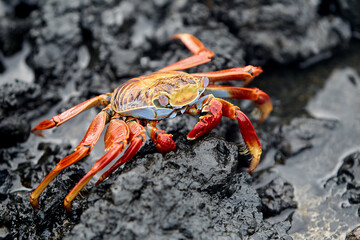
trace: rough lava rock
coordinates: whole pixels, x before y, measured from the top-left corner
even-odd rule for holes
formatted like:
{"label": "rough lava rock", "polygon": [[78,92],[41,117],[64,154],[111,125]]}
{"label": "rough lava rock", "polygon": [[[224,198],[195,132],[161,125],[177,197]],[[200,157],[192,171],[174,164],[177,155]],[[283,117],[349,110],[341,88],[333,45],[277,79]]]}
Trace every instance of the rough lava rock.
{"label": "rough lava rock", "polygon": [[0,147],[8,147],[20,142],[24,142],[28,137],[31,129],[29,121],[44,113],[55,103],[61,99],[56,93],[43,93],[38,84],[24,82],[20,80],[15,80],[14,82],[1,84],[0,87],[0,132],[1,136],[0,143]]}
{"label": "rough lava rock", "polygon": [[224,2],[220,1],[215,1],[215,14],[224,22],[228,25],[231,31],[244,41],[244,48],[250,63],[255,64],[263,64],[269,61],[285,64],[293,62],[303,61],[323,53],[348,41],[351,37],[351,33],[349,24],[340,18],[332,16],[321,16],[318,12],[318,7],[321,2],[320,0],[310,1],[299,1],[295,0],[287,1],[270,1],[258,0],[254,1],[238,0]]}
{"label": "rough lava rock", "polygon": [[[348,156],[344,159],[342,164],[335,177],[328,180],[330,182],[335,181],[339,185],[343,186],[343,188],[348,190],[344,193],[343,197],[348,199],[348,204],[360,204],[360,181],[359,177],[360,165],[360,152],[355,152]],[[360,207],[358,211],[360,217]]]}
{"label": "rough lava rock", "polygon": [[255,191],[248,184],[249,174],[237,173],[238,163],[237,158],[238,147],[213,137],[208,137],[199,141],[192,146],[191,150],[187,152],[180,150],[176,153],[170,153],[163,156],[157,153],[148,155],[143,158],[138,158],[125,167],[124,171],[115,180],[105,198],[98,201],[81,215],[81,223],[74,227],[67,239],[110,239],[114,238],[129,239],[206,239],[233,238],[272,239],[276,238],[291,239],[286,233],[289,226],[288,222],[272,225],[264,221],[260,208],[260,200]]}
{"label": "rough lava rock", "polygon": [[[360,132],[359,117],[360,109],[358,103],[360,99],[360,79],[357,72],[351,68],[339,68],[332,72],[325,85],[307,105],[307,110],[313,118],[294,118],[289,125],[280,127],[275,132],[284,138],[277,147],[277,153],[272,154],[275,159],[281,159],[282,164],[286,159],[286,166],[280,165],[275,166],[277,172],[296,188],[295,195],[299,208],[293,215],[293,223],[294,230],[290,230],[295,238],[303,239],[310,235],[315,238],[320,238],[325,236],[330,239],[339,239],[352,229],[358,220],[359,199],[356,178],[359,168],[357,151],[353,151],[360,146],[359,136]],[[345,159],[339,170],[339,162]],[[339,173],[334,177],[331,173],[335,171]]]}
{"label": "rough lava rock", "polygon": [[358,228],[353,229],[353,231],[352,231],[346,235],[346,240],[359,240],[360,238],[360,227],[356,227]]}
{"label": "rough lava rock", "polygon": [[275,216],[279,214],[286,209],[297,209],[297,204],[294,200],[294,189],[291,184],[280,177],[277,177],[268,184],[261,188],[257,189],[257,191],[261,200],[262,206],[262,212],[266,218]]}

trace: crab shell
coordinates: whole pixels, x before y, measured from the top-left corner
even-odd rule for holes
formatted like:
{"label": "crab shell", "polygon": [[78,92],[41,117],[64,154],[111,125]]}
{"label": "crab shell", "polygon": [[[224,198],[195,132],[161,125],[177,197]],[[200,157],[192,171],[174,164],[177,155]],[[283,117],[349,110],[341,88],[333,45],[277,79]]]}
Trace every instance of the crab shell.
{"label": "crab shell", "polygon": [[209,79],[206,77],[196,77],[184,72],[172,71],[173,72],[153,73],[132,79],[121,85],[115,90],[111,100],[112,110],[124,116],[129,116],[149,120],[160,120],[166,118],[172,118],[184,113],[187,108],[195,104],[204,92],[209,83]]}

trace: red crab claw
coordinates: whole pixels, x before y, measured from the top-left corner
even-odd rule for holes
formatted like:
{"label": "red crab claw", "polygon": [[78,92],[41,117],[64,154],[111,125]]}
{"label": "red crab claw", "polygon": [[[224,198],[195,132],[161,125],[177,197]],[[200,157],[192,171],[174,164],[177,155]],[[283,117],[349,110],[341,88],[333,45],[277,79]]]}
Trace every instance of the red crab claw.
{"label": "red crab claw", "polygon": [[221,119],[222,115],[238,121],[239,128],[243,138],[248,150],[252,156],[252,158],[248,172],[251,173],[257,166],[259,162],[262,151],[261,147],[260,142],[250,121],[245,114],[240,111],[239,107],[233,105],[225,100],[212,97],[214,98],[207,99],[203,101],[204,106],[202,110],[204,112],[208,111],[208,113],[200,118],[200,120],[188,135],[189,140],[197,138],[210,131],[217,126]]}
{"label": "red crab claw", "polygon": [[187,137],[187,139],[192,140],[193,140],[209,132],[217,126],[221,120],[222,116],[222,104],[219,102],[214,98],[212,98],[209,103],[209,105],[204,107],[202,111],[204,112],[208,112],[207,114],[200,117],[198,122],[190,132]]}
{"label": "red crab claw", "polygon": [[152,122],[152,123],[147,124],[147,130],[151,139],[152,139],[155,144],[155,145],[159,152],[163,153],[167,153],[168,152],[173,151],[176,149],[176,145],[172,137],[174,135],[166,133],[165,131],[157,128],[156,126],[156,122]]}

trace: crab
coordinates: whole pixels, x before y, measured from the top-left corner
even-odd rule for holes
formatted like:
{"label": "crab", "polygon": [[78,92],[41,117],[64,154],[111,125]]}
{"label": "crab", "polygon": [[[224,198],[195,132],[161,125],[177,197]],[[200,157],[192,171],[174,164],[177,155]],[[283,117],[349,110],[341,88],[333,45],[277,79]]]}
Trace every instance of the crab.
{"label": "crab", "polygon": [[156,127],[159,121],[168,118],[173,118],[181,114],[201,115],[198,122],[186,137],[190,140],[194,140],[207,133],[217,126],[223,116],[236,120],[248,151],[251,155],[251,160],[248,172],[252,172],[258,165],[262,151],[260,143],[253,126],[245,114],[237,107],[221,98],[231,98],[252,100],[261,113],[259,123],[263,122],[272,110],[273,106],[268,95],[257,88],[235,87],[215,85],[214,82],[233,80],[245,80],[245,85],[262,72],[262,68],[252,66],[238,67],[219,71],[189,74],[179,71],[209,62],[214,55],[212,51],[208,49],[193,35],[185,33],[178,33],[172,38],[181,40],[193,55],[163,68],[156,72],[131,79],[118,87],[111,93],[102,94],[81,103],[53,117],[42,121],[32,129],[33,133],[43,137],[42,130],[57,127],[84,111],[97,106],[104,106],[91,123],[85,135],[73,153],[60,160],[56,167],[51,171],[33,192],[30,197],[30,203],[35,208],[39,208],[39,196],[47,186],[62,170],[89,155],[107,124],[104,140],[106,153],[98,160],[94,164],[82,179],[78,182],[64,199],[64,206],[67,211],[71,211],[71,203],[83,187],[89,182],[91,178],[114,160],[119,154],[125,150],[124,154],[105,172],[100,177],[96,185],[105,179],[120,166],[132,159],[144,144],[146,131],[153,141],[157,149],[162,153],[176,150],[176,145],[171,135]]}

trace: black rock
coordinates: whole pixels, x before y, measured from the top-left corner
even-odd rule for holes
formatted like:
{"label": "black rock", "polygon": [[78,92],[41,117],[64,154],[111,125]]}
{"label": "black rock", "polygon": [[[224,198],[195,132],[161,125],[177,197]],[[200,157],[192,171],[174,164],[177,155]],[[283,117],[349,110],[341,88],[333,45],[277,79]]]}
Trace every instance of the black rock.
{"label": "black rock", "polygon": [[294,200],[294,189],[291,184],[285,181],[280,177],[278,177],[270,182],[270,183],[261,188],[257,190],[259,194],[261,200],[264,216],[265,217],[270,217],[278,215],[286,209],[292,208],[296,208],[297,204]]}
{"label": "black rock", "polygon": [[41,114],[45,113],[53,104],[59,100],[59,96],[56,92],[42,93],[40,87],[36,84],[24,82],[16,79],[13,83],[5,83],[0,86],[0,130],[1,134],[0,147],[8,147],[19,142],[24,142],[28,137],[31,129],[29,120],[34,118]]}
{"label": "black rock", "polygon": [[285,2],[281,1],[267,1],[259,0],[250,2],[245,0],[235,0],[224,3],[221,1],[215,1],[215,13],[222,21],[226,23],[233,32],[237,33],[237,36],[245,42],[244,48],[251,64],[263,64],[269,61],[273,61],[283,64],[291,63],[297,61],[303,61],[311,57],[321,54],[350,40],[351,36],[350,27],[345,21],[340,18],[331,16],[323,16],[319,15],[317,5],[322,1],[298,1],[294,0]]}
{"label": "black rock", "polygon": [[[342,196],[347,199],[350,204],[360,204],[360,177],[359,179],[360,173],[360,152],[356,152],[344,158],[343,163],[339,169],[337,173],[336,177],[330,179],[327,181],[335,181],[338,185],[343,186],[343,188],[347,190]],[[359,210],[360,213],[360,207]]]}
{"label": "black rock", "polygon": [[351,231],[351,232],[346,235],[346,240],[359,240],[360,238],[360,227],[356,227],[356,228]]}
{"label": "black rock", "polygon": [[291,239],[286,233],[288,226],[288,222],[272,225],[263,220],[262,214],[259,212],[260,200],[255,191],[248,184],[248,174],[236,173],[237,165],[237,147],[215,138],[208,137],[196,143],[190,151],[180,151],[163,156],[159,154],[149,154],[142,158],[134,159],[115,180],[103,199],[99,200],[82,215],[81,222],[72,231],[67,239],[105,239],[117,237],[124,239],[164,239],[181,238],[188,239],[195,238],[217,239],[223,237],[243,238],[251,236],[257,238],[276,238]]}
{"label": "black rock", "polygon": [[[78,180],[84,175],[84,171],[82,167],[78,165],[76,166],[71,166],[62,172],[40,196],[40,204],[41,210],[33,209],[29,201],[30,193],[29,189],[17,187],[16,191],[10,191],[8,177],[14,182],[17,176],[14,172],[8,173],[2,169],[0,172],[0,188],[7,193],[5,200],[2,193],[1,196],[3,200],[0,204],[1,213],[0,214],[0,223],[2,227],[7,229],[6,239],[29,239],[52,238],[61,239],[73,226],[79,220],[81,209],[68,214],[64,211],[63,204],[63,200],[66,195]],[[22,154],[18,152],[13,152],[10,147],[6,153],[2,150],[2,154],[12,155],[10,159],[14,160],[26,156],[28,163],[21,164],[18,169],[21,183],[25,186],[39,184],[48,172],[54,167],[59,160],[68,154],[70,149],[68,145],[62,145],[46,144],[44,143],[39,145],[40,149],[45,150],[39,161],[36,165],[31,164],[29,160],[32,156]]]}
{"label": "black rock", "polygon": [[0,50],[4,55],[5,56],[9,56],[21,50],[23,42],[25,35],[29,30],[31,26],[31,22],[23,19],[20,19],[0,17]]}
{"label": "black rock", "polygon": [[0,120],[0,133],[1,137],[0,142],[0,147],[8,147],[13,145],[19,142],[25,142],[28,137],[29,136],[31,127],[27,119],[24,119],[23,116],[12,116],[3,120]]}

